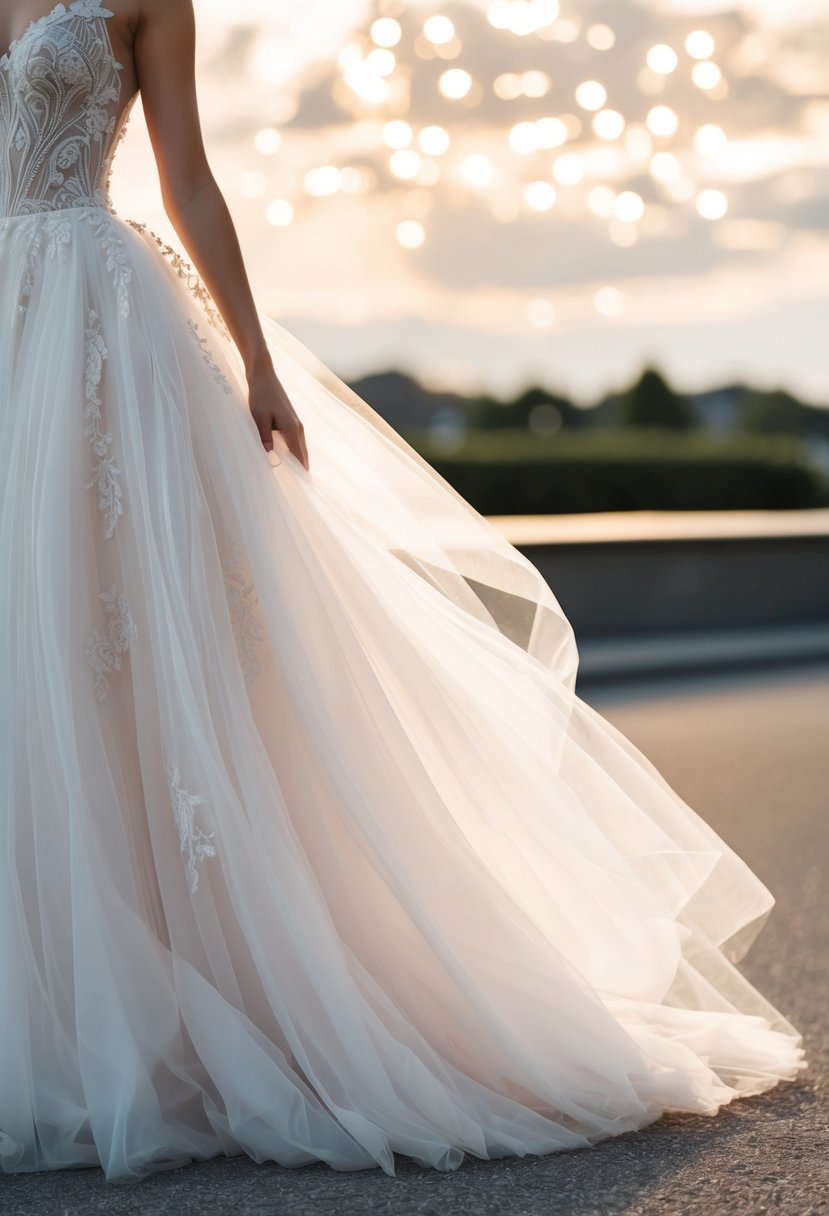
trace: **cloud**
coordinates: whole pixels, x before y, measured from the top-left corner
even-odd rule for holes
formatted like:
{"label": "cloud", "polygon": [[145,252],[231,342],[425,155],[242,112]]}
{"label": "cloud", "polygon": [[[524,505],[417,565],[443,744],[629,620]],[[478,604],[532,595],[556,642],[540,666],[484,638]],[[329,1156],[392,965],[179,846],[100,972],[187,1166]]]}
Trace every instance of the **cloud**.
{"label": "cloud", "polygon": [[[458,2],[444,5],[442,11],[453,20],[463,49],[457,60],[423,59],[412,49],[424,17],[411,7],[398,17],[404,34],[395,52],[409,79],[410,117],[416,124],[475,124],[505,127],[553,113],[576,109],[574,97],[576,86],[586,78],[599,78],[608,90],[608,105],[621,111],[631,121],[642,121],[653,104],[667,102],[680,112],[689,126],[717,120],[726,111],[730,135],[748,135],[762,126],[791,123],[804,103],[775,80],[773,52],[786,53],[790,66],[800,56],[814,58],[814,47],[805,31],[792,30],[785,41],[759,38],[750,17],[737,9],[703,18],[660,13],[629,0],[616,0],[611,4],[599,2],[582,6],[583,26],[602,21],[617,31],[616,45],[608,52],[596,52],[582,38],[570,44],[516,36],[494,28],[480,9]],[[663,94],[648,95],[636,84],[650,46],[664,42],[681,52],[687,33],[703,24],[716,40],[716,60],[725,66],[733,59],[742,64],[743,78],[735,80],[728,103],[714,101],[690,81],[691,61],[684,55],[680,69],[667,80]],[[298,110],[290,125],[303,129],[350,126],[354,117],[334,101],[340,70],[334,62],[316,65],[300,93]],[[546,97],[502,101],[492,91],[492,82],[499,73],[541,70],[552,76],[554,90]],[[466,67],[484,87],[474,107],[445,100],[437,86],[442,73],[450,66]],[[376,12],[372,12],[357,34],[368,44],[368,31]]]}
{"label": "cloud", "polygon": [[[301,39],[284,37],[264,0],[268,20],[216,0],[216,23],[202,41],[206,130],[246,242],[256,252],[254,274],[278,311],[297,317],[321,340],[320,356],[354,370],[385,365],[392,357],[431,374],[437,357],[462,363],[490,381],[515,374],[521,349],[535,369],[539,347],[553,346],[573,388],[620,380],[652,339],[681,379],[750,366],[756,349],[786,381],[814,393],[829,383],[813,318],[829,256],[829,24],[768,23],[741,3],[715,14],[668,12],[662,0],[561,0],[564,17],[577,16],[581,31],[573,43],[516,37],[490,26],[483,1],[449,0],[438,7],[454,21],[463,49],[457,59],[422,59],[413,49],[423,21],[438,5],[402,4],[403,37],[395,52],[406,86],[399,108],[349,106],[337,60],[320,56],[321,5],[302,4]],[[642,124],[653,104],[670,104],[681,118],[675,136],[655,140],[655,150],[674,152],[690,182],[680,202],[649,171],[647,155],[630,155],[623,142],[598,144],[574,94],[578,83],[598,79],[629,124]],[[379,127],[393,117],[405,117],[416,130],[433,122],[449,129],[453,146],[440,160],[441,180],[423,187],[393,175]],[[636,243],[625,249],[614,242],[610,224],[591,213],[590,190],[596,184],[638,193],[647,205]],[[517,122],[564,114],[579,115],[583,129],[563,147],[523,157],[510,146],[509,131]],[[710,30],[729,89],[716,100],[693,84],[683,40],[695,27]],[[522,194],[528,180],[551,178],[554,161],[563,153],[576,153],[586,171],[582,183],[561,185],[552,211],[532,212]],[[368,168],[371,184],[366,194],[313,197],[303,185],[309,168],[325,164]],[[498,99],[491,86],[498,74],[534,70],[550,73],[553,91],[541,98]],[[676,48],[681,62],[659,93],[643,90],[640,75],[650,47],[661,42]],[[328,48],[350,39],[368,50],[370,24],[381,12],[378,0],[343,37],[357,3],[326,1],[340,25]],[[465,66],[481,86],[477,105],[448,101],[437,87],[443,70]],[[492,190],[459,181],[461,159],[472,151],[491,156],[498,172]],[[592,295],[603,282],[620,286],[625,312],[610,325],[596,315]],[[292,79],[263,79],[260,48],[273,42],[279,62],[305,59],[307,66]],[[707,222],[697,215],[695,193],[704,188],[721,189],[729,202],[725,222]],[[529,298],[550,293],[558,319],[549,336],[527,323]],[[696,129],[711,122],[722,127],[730,141],[723,152],[702,157],[693,149]],[[284,196],[295,205],[295,221],[285,230],[272,229],[264,218],[267,202]],[[285,141],[274,157],[257,153],[252,137],[261,126],[279,126]],[[400,219],[417,217],[424,224],[424,244],[403,249],[395,237]],[[614,49],[599,53],[585,39],[585,29],[598,21],[617,31]],[[495,220],[496,201],[513,207],[511,223]],[[754,325],[764,300],[777,311]],[[338,316],[359,315],[361,323],[337,324]],[[339,307],[348,296],[357,313]]]}
{"label": "cloud", "polygon": [[475,204],[456,209],[441,208],[430,222],[429,239],[415,254],[411,263],[422,275],[452,288],[470,291],[478,288],[499,286],[538,291],[585,282],[597,282],[639,278],[701,275],[725,263],[762,261],[763,254],[754,250],[735,251],[722,248],[716,241],[712,224],[692,217],[680,241],[672,237],[642,237],[633,248],[620,248],[610,243],[600,225],[588,217],[564,218],[529,214],[506,227],[497,223],[486,209]]}

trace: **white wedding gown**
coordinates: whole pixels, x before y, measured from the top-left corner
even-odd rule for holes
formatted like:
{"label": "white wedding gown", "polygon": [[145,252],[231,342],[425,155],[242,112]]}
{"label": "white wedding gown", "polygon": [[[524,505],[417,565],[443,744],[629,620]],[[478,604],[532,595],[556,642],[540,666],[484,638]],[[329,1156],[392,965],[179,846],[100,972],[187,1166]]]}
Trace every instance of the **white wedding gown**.
{"label": "white wedding gown", "polygon": [[577,653],[571,628],[543,578],[346,386],[276,323],[262,319],[278,373],[306,426],[310,473],[279,443],[269,459],[247,408],[242,362],[201,286],[145,230],[114,215],[106,189],[112,156],[127,117],[106,23],[112,14],[93,0],[76,0],[33,22],[0,62],[0,1166],[7,1172],[99,1164],[112,1180],[222,1154],[394,1172],[396,1153],[445,1171],[475,1157],[552,1153],[645,1126],[668,1110],[713,1114],[724,1104],[794,1078],[805,1065],[800,1035],[735,968],[774,903],[768,890],[631,743],[574,694]]}

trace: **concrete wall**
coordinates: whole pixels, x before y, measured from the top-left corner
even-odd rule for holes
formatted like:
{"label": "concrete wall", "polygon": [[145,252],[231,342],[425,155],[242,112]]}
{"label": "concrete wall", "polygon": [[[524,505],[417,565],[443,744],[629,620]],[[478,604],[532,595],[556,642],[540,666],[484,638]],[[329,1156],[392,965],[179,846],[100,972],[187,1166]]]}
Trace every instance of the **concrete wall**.
{"label": "concrete wall", "polygon": [[740,513],[739,517],[726,513],[704,513],[704,519],[672,513],[606,517],[502,517],[491,521],[539,568],[573,624],[581,653],[583,678],[612,678],[644,672],[723,667],[760,661],[829,656],[829,512]]}
{"label": "concrete wall", "polygon": [[668,631],[781,626],[829,622],[829,536],[824,537],[654,541],[519,546],[545,577],[580,636],[614,636]]}

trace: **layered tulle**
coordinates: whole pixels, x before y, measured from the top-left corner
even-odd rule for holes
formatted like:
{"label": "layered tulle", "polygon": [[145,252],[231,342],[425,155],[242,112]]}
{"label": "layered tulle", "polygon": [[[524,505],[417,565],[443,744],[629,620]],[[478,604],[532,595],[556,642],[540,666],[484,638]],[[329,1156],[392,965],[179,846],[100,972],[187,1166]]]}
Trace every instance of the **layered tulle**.
{"label": "layered tulle", "polygon": [[668,1110],[706,1112],[794,1077],[804,1065],[799,1034],[736,969],[774,902],[768,890],[631,743],[574,694],[577,652],[571,628],[541,575],[335,376],[275,322],[263,319],[276,369],[306,426],[310,472],[279,443],[269,459],[247,408],[243,371],[235,347],[151,239],[100,207],[0,220],[0,356],[0,1167],[17,1171],[99,1163],[113,1180],[226,1152],[285,1163],[393,1169],[395,1152],[440,1169],[457,1168],[466,1152],[480,1157],[555,1152],[646,1125]]}

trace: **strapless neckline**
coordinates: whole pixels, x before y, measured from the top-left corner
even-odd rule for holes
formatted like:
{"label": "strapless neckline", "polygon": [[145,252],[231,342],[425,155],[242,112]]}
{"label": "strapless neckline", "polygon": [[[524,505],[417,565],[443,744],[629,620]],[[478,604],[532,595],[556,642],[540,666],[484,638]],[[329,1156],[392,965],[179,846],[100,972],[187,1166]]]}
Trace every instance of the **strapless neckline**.
{"label": "strapless neckline", "polygon": [[[114,15],[112,11],[104,8],[96,2],[90,4],[88,0],[74,0],[68,7],[65,3],[58,3],[52,10],[30,20],[19,36],[11,41],[7,50],[0,54],[0,68],[6,67],[11,61],[16,50],[36,31],[59,19],[69,16],[76,16],[84,18],[92,16],[101,17],[110,17]],[[109,49],[117,66],[122,67],[115,59],[110,41]]]}

